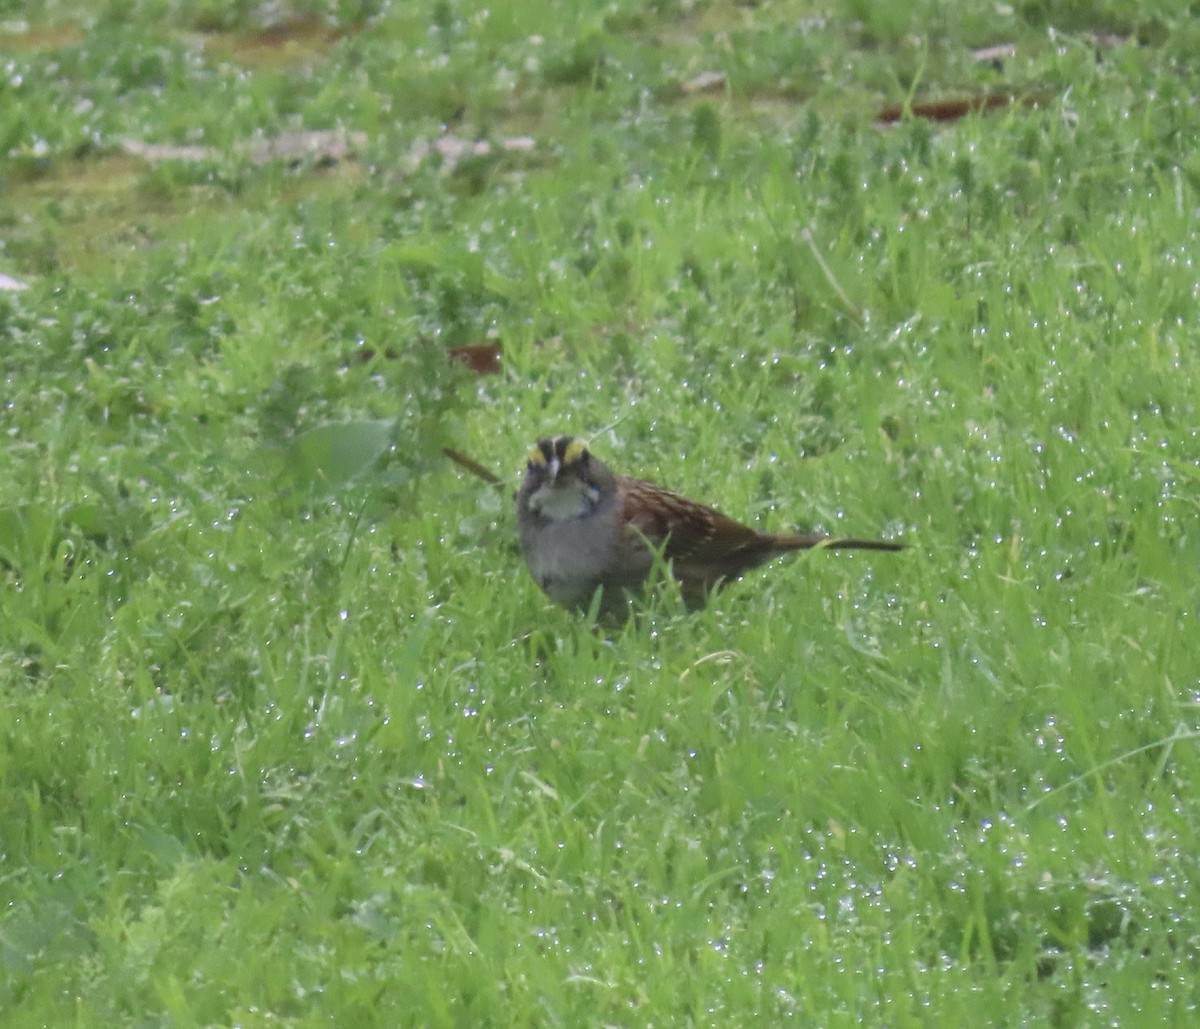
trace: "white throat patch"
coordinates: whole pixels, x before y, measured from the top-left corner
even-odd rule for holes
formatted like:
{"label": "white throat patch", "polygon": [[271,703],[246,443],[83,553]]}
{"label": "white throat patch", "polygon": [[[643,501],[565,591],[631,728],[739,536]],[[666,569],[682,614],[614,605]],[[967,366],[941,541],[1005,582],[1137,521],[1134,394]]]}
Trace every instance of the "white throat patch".
{"label": "white throat patch", "polygon": [[573,477],[566,482],[546,482],[529,496],[528,507],[532,512],[553,521],[566,520],[580,517],[590,511],[597,503],[600,493],[599,488]]}

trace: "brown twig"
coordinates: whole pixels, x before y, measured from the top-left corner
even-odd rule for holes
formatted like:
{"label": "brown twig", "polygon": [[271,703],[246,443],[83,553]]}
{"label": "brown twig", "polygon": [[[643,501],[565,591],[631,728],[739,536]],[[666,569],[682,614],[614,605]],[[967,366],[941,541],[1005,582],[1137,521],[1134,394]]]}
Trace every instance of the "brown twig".
{"label": "brown twig", "polygon": [[442,447],[442,453],[462,468],[496,488],[503,489],[506,483],[482,464],[465,454],[450,447]]}

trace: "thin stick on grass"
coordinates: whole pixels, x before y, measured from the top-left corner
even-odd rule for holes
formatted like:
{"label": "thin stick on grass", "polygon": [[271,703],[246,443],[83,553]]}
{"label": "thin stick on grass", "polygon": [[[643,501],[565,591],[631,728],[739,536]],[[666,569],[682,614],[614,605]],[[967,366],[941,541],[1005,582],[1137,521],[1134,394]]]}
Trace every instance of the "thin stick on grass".
{"label": "thin stick on grass", "polygon": [[864,322],[861,312],[851,299],[843,288],[817,246],[811,228],[806,227],[801,232],[801,237],[809,247],[812,254],[831,288],[841,301],[847,312],[858,325],[862,326]]}
{"label": "thin stick on grass", "polygon": [[496,488],[503,489],[505,485],[503,480],[482,464],[464,453],[449,447],[442,447],[442,453],[462,468]]}

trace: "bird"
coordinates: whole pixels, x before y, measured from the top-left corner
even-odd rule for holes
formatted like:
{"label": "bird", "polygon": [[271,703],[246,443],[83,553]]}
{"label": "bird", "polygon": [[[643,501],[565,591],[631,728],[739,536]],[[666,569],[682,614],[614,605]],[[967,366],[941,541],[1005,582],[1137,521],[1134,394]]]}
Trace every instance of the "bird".
{"label": "bird", "polygon": [[523,480],[515,498],[521,552],[537,585],[555,602],[572,610],[590,611],[600,590],[598,613],[611,617],[628,613],[631,601],[643,590],[660,555],[678,584],[687,607],[700,608],[715,589],[786,553],[817,547],[887,551],[901,551],[905,545],[896,541],[811,534],[763,533],[702,504],[647,480],[615,474],[578,438],[566,434],[539,439],[528,453]]}

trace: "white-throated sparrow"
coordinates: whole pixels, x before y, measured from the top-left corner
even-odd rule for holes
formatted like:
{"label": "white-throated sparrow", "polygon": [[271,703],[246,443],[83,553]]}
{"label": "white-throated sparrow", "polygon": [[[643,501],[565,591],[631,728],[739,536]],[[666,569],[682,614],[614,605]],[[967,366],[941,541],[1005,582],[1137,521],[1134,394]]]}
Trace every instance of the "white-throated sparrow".
{"label": "white-throated sparrow", "polygon": [[904,544],[888,541],[824,536],[761,533],[712,509],[644,480],[616,475],[591,454],[583,441],[565,435],[542,439],[529,452],[526,473],[516,498],[521,550],[535,581],[555,602],[587,611],[598,589],[603,589],[599,608],[606,614],[620,614],[649,577],[657,550],[664,558],[690,607],[703,603],[711,589],[787,552],[818,546],[896,551]]}

